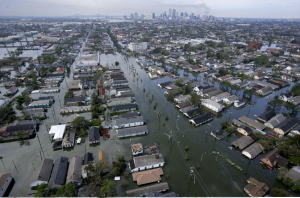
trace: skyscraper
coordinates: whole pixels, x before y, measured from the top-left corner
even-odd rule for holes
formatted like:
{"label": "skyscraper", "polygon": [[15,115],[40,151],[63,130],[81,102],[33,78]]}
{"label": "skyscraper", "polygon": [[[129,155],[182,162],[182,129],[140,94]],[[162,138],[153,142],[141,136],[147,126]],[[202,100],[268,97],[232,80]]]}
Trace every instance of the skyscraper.
{"label": "skyscraper", "polygon": [[155,19],[155,13],[152,14],[152,19]]}
{"label": "skyscraper", "polygon": [[173,9],[172,16],[173,19],[177,18],[176,17],[176,9]]}
{"label": "skyscraper", "polygon": [[135,13],[134,15],[134,19],[138,19],[138,13]]}
{"label": "skyscraper", "polygon": [[180,17],[183,17],[183,12],[181,12]]}
{"label": "skyscraper", "polygon": [[172,10],[173,9],[169,8],[169,17],[172,17]]}
{"label": "skyscraper", "polygon": [[134,18],[134,16],[132,12],[130,15],[130,20],[133,20]]}

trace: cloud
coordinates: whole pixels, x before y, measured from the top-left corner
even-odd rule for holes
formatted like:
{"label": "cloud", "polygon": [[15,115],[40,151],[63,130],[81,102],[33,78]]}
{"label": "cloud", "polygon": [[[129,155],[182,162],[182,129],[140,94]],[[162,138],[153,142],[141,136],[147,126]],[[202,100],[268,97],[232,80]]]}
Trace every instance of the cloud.
{"label": "cloud", "polygon": [[93,15],[97,14],[115,16],[129,15],[130,13],[147,14],[154,13],[158,15],[164,12],[168,12],[169,8],[176,9],[177,12],[184,12],[204,15],[214,15],[218,17],[253,17],[257,18],[261,17],[276,18],[289,18],[291,17],[300,18],[300,12],[298,11],[300,7],[300,0],[190,0],[186,1],[178,0],[153,0],[149,1],[139,0],[111,0],[107,1],[101,0],[24,0],[1,0],[0,15],[5,16],[68,16],[76,14],[87,15]]}

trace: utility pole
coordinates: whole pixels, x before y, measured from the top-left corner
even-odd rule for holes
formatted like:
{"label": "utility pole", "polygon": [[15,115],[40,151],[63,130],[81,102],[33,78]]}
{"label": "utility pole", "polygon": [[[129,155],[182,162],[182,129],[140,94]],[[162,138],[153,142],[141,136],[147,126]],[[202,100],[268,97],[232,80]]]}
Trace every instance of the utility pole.
{"label": "utility pole", "polygon": [[1,160],[5,169],[6,169],[6,168],[3,161],[2,157],[1,156]]}
{"label": "utility pole", "polygon": [[229,116],[228,122],[230,122],[230,119],[232,112],[229,112],[230,115]]}
{"label": "utility pole", "polygon": [[12,161],[13,163],[18,174],[18,171],[15,164],[13,160]]}
{"label": "utility pole", "polygon": [[250,110],[250,109],[252,105],[249,105],[249,108],[247,116],[248,117]]}

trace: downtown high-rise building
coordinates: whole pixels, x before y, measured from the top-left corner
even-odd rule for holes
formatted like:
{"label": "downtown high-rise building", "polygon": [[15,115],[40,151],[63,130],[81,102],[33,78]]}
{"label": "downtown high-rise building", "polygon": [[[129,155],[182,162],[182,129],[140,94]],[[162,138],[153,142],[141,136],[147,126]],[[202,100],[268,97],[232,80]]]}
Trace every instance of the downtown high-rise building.
{"label": "downtown high-rise building", "polygon": [[155,13],[152,13],[152,19],[155,19]]}
{"label": "downtown high-rise building", "polygon": [[133,20],[134,18],[134,14],[132,12],[130,15],[130,20]]}
{"label": "downtown high-rise building", "polygon": [[172,10],[173,9],[169,8],[169,17],[172,17]]}
{"label": "downtown high-rise building", "polygon": [[134,13],[134,19],[138,19],[138,13]]}
{"label": "downtown high-rise building", "polygon": [[172,16],[173,19],[177,18],[176,17],[176,9],[173,9]]}

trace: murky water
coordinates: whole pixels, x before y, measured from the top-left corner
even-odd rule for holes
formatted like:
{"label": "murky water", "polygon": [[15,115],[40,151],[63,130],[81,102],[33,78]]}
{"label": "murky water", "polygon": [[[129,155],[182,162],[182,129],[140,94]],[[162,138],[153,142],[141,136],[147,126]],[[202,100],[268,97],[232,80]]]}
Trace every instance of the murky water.
{"label": "murky water", "polygon": [[[20,42],[15,42],[16,43],[12,44],[11,43],[6,45],[7,47],[8,48],[3,47],[5,46],[1,44],[0,47],[0,58],[3,57],[8,57],[8,51],[15,51],[19,45],[20,46],[21,46]],[[23,50],[23,54],[20,55],[20,57],[32,57],[34,59],[41,55],[43,51],[43,48],[38,49],[40,50]],[[36,38],[28,37],[27,40],[29,42]],[[22,41],[26,41],[26,39],[24,38],[20,40]],[[22,43],[23,46],[26,43]],[[14,46],[16,47],[11,47]]]}
{"label": "murky water", "polygon": [[[169,77],[165,77],[153,80],[151,80],[146,72],[136,63],[134,58],[129,58],[128,62],[124,60],[123,56],[118,55],[101,55],[101,63],[110,65],[116,61],[119,61],[124,74],[136,96],[136,101],[142,113],[147,119],[147,125],[150,132],[147,136],[132,138],[133,143],[137,143],[148,144],[157,143],[166,162],[163,170],[166,175],[171,175],[167,180],[163,175],[162,181],[169,183],[171,191],[175,191],[181,196],[246,196],[243,189],[246,185],[246,179],[253,177],[260,181],[265,183],[271,188],[280,185],[276,181],[277,171],[264,170],[258,160],[265,154],[260,155],[250,162],[247,158],[242,155],[241,151],[228,149],[232,141],[236,140],[238,137],[232,135],[224,140],[217,141],[206,133],[207,128],[207,124],[201,126],[197,128],[191,126],[186,118],[175,109],[174,103],[167,101],[163,93],[166,90],[157,88],[157,84],[168,81],[174,81]],[[230,118],[231,121],[249,113],[249,106],[248,105],[238,110],[232,107],[222,113],[222,117],[211,122],[209,131],[220,128],[220,122],[229,118],[229,112],[233,113]],[[255,115],[259,115],[265,111],[269,96],[263,98],[255,99],[254,106],[250,108],[249,117],[255,119]],[[190,168],[200,162],[200,169],[196,171],[196,182],[192,181],[190,175]],[[131,177],[129,177],[129,186],[125,188],[119,185],[119,191],[137,188],[137,184],[133,182]],[[227,158],[235,163],[243,169],[243,172],[237,169],[224,160]],[[150,92],[150,96],[154,95],[154,102],[149,104],[149,99],[143,91],[144,87],[146,93]],[[206,82],[201,73],[198,78],[202,85]],[[171,130],[173,133],[173,144],[168,138],[166,134],[170,134]],[[220,152],[225,158],[217,157],[211,151]],[[170,118],[163,127],[163,121],[166,115]],[[207,82],[218,88],[218,82]],[[162,114],[160,122],[157,116],[159,110]],[[131,68],[132,64],[136,71],[135,78]],[[152,108],[156,101],[158,103],[156,111]],[[271,99],[278,94],[278,90],[271,95]],[[185,160],[185,154],[189,154],[190,160]],[[183,77],[183,71],[179,69],[180,77]],[[183,150],[185,146],[189,147],[188,151]],[[193,75],[189,74],[190,79],[194,79]],[[290,87],[283,88],[283,92]],[[242,95],[241,90],[238,95]],[[123,193],[119,195],[125,195],[125,191]],[[125,139],[120,141],[129,141]]]}
{"label": "murky water", "polygon": [[[53,151],[51,142],[48,135],[48,128],[54,123],[71,121],[74,116],[64,116],[58,115],[63,101],[63,97],[67,90],[67,83],[72,79],[72,75],[61,84],[61,92],[48,95],[54,95],[56,101],[52,107],[48,109],[47,116],[50,117],[41,124],[39,131],[39,138],[46,158],[52,159],[56,159],[62,156],[70,158],[76,156],[83,156],[85,151],[93,153],[95,160],[98,160],[98,153],[101,149],[106,151],[106,157],[109,164],[113,161],[116,155],[120,154],[124,155],[127,161],[131,158],[130,144],[134,143],[151,144],[156,143],[165,160],[164,174],[170,176],[167,180],[165,176],[162,176],[162,182],[168,182],[170,187],[170,191],[174,191],[181,196],[247,196],[242,190],[246,184],[246,179],[251,176],[262,182],[264,182],[271,188],[282,185],[276,182],[277,171],[264,170],[259,163],[259,159],[264,155],[260,155],[249,164],[249,160],[243,156],[240,151],[232,150],[228,148],[231,142],[238,138],[235,136],[231,136],[224,140],[220,141],[215,141],[206,131],[208,125],[206,124],[197,128],[190,126],[187,119],[182,116],[175,108],[173,103],[166,100],[163,93],[166,90],[157,88],[158,83],[165,82],[173,79],[166,77],[153,80],[150,80],[148,74],[137,65],[134,58],[129,58],[129,62],[125,62],[122,55],[117,54],[115,55],[101,55],[101,64],[114,64],[115,61],[119,61],[122,70],[136,96],[136,102],[139,106],[141,112],[147,119],[147,124],[149,132],[148,136],[134,137],[131,142],[129,138],[104,141],[102,138],[99,146],[91,146],[86,142],[71,149]],[[26,146],[20,147],[18,142],[0,143],[0,154],[3,158],[0,164],[0,173],[11,172],[16,181],[10,196],[27,196],[35,192],[30,190],[30,185],[31,177],[40,160],[41,147],[37,138],[30,139],[30,146]],[[244,108],[237,110],[232,107],[227,111],[223,112],[223,117],[210,122],[211,126],[209,130],[218,129],[221,121],[229,118],[229,110],[233,113],[230,119],[237,119],[243,115],[247,115],[249,110],[249,105]],[[264,112],[269,96],[257,99],[255,105],[250,109],[249,117],[255,119],[254,115],[258,115]],[[117,183],[118,196],[125,196],[126,190],[138,188],[137,184],[132,181],[131,175],[126,179],[123,175],[121,180],[125,179],[129,181],[128,187],[122,187],[120,182]],[[220,152],[224,157],[229,159],[245,170],[242,172],[232,166],[223,159],[218,157],[216,162],[216,155],[212,154],[212,151]],[[196,167],[197,163],[200,163],[200,169],[196,171],[195,185],[190,176],[190,166]],[[149,105],[149,97],[146,97],[146,93],[150,92],[150,96],[154,95],[154,101]],[[79,114],[90,120],[91,113]],[[133,73],[129,68],[132,64],[136,71],[135,78]],[[172,144],[166,134],[170,134],[173,130]],[[170,118],[163,127],[163,121],[166,115]],[[187,161],[184,159],[186,154],[189,154],[191,160]],[[202,84],[205,83],[201,74],[198,78]],[[31,98],[37,98],[41,94],[31,94]],[[153,106],[156,101],[158,103],[156,111],[153,110]],[[160,122],[157,116],[159,110],[162,114]],[[280,92],[275,92],[270,96],[278,95]],[[189,147],[188,151],[183,150],[185,146]],[[183,75],[183,71],[179,70],[181,78]],[[190,73],[189,78],[194,78]],[[213,83],[217,88],[217,83],[213,82]],[[284,88],[284,91],[291,88]],[[145,93],[142,91],[145,87]]]}

